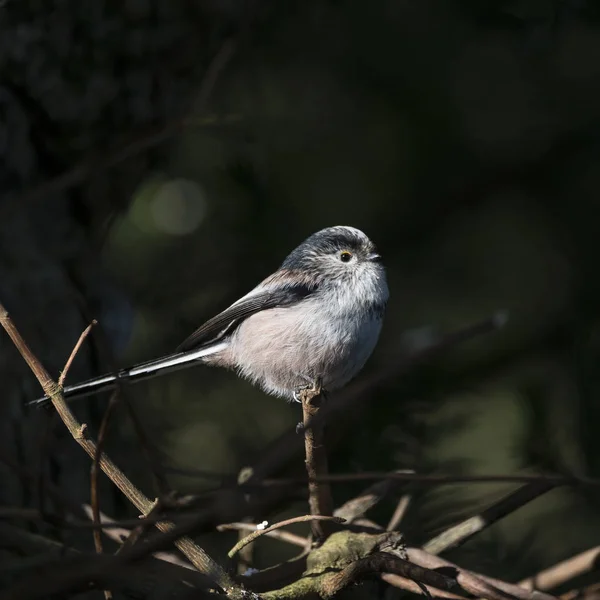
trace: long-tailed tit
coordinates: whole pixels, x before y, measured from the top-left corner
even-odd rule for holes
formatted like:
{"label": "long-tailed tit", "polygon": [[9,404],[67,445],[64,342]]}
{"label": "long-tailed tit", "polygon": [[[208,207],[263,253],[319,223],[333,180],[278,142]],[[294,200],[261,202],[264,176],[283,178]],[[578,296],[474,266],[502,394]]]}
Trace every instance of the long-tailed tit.
{"label": "long-tailed tit", "polygon": [[[278,270],[228,308],[205,323],[180,345],[175,354],[83,382],[65,387],[63,392],[66,399],[70,400],[163,374],[200,363],[232,369],[270,394],[291,400],[298,399],[299,392],[319,382],[323,390],[333,390],[344,385],[360,371],[371,354],[377,342],[389,293],[385,273],[374,245],[362,231],[348,226],[336,226],[317,231],[291,252]],[[48,402],[48,396],[30,403],[41,404]]]}

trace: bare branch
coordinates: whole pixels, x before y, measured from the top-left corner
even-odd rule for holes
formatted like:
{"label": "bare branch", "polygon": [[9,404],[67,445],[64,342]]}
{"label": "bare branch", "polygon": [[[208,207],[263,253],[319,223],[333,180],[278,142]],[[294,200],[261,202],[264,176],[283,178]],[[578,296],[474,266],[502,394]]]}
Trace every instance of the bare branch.
{"label": "bare branch", "polygon": [[530,591],[516,584],[512,584],[461,568],[455,564],[418,548],[407,548],[406,551],[410,561],[429,569],[438,569],[442,568],[455,570],[456,580],[463,589],[478,597],[487,598],[515,598],[519,600],[555,600],[554,596],[537,591]]}
{"label": "bare branch", "polygon": [[519,585],[528,589],[547,590],[555,588],[570,580],[589,572],[597,570],[600,566],[600,546],[596,546],[568,559],[560,562],[534,575],[519,582]]}
{"label": "bare branch", "polygon": [[315,515],[307,515],[284,520],[264,529],[255,531],[241,540],[228,552],[228,556],[230,559],[243,548],[254,541],[259,537],[267,534],[277,529],[296,523],[311,521],[328,521],[336,523],[342,523],[346,520],[338,517]]}
{"label": "bare branch", "polygon": [[[464,596],[422,584],[397,574],[385,573],[380,575],[382,580],[391,585],[400,589],[416,594],[429,595],[430,597],[451,600],[464,600]],[[424,586],[426,590],[422,590]]]}
{"label": "bare branch", "polygon": [[594,584],[581,588],[577,588],[566,593],[560,596],[561,600],[598,600],[600,597],[600,583],[594,583]]}
{"label": "bare branch", "polygon": [[[449,475],[421,474],[407,471],[403,472],[371,472],[332,474],[316,477],[315,481],[321,482],[337,483],[383,479],[402,481],[430,486],[452,485],[463,483],[467,484],[512,483],[536,483],[547,484],[550,488],[564,485],[577,485],[600,486],[600,480],[586,477],[545,474],[536,475],[514,474],[466,475]],[[244,485],[271,487],[297,485],[304,485],[307,480],[301,477],[291,477],[289,478],[273,478],[265,479],[259,483],[249,483]],[[193,471],[180,469],[177,473],[193,475]]]}
{"label": "bare branch", "polygon": [[[325,483],[316,482],[318,477],[328,475],[328,466],[326,450],[324,444],[324,439],[323,425],[319,426],[308,427],[309,424],[318,413],[323,399],[319,382],[314,388],[303,391],[301,397],[303,412],[303,426],[305,446],[305,464],[309,480],[308,487],[310,513],[314,516],[333,516],[333,501],[330,486]],[[332,531],[323,523],[323,519],[315,519],[310,522],[314,541],[320,544]]]}
{"label": "bare branch", "polygon": [[[104,569],[96,581],[87,580],[84,585],[85,590],[90,590],[90,584],[126,591],[135,597],[142,598],[146,597],[148,590],[160,585],[164,588],[166,581],[171,584],[169,598],[189,598],[190,583],[199,598],[208,598],[206,591],[213,582],[195,570],[185,570],[180,567],[150,557],[145,564],[137,563],[132,565],[126,570]],[[3,548],[27,555],[39,557],[42,561],[38,566],[43,567],[45,562],[47,568],[46,572],[61,572],[77,567],[77,561],[84,559],[91,560],[101,565],[110,557],[87,554],[58,542],[4,523],[0,522],[0,538]],[[20,577],[19,583],[9,590],[3,589],[3,598],[29,599],[34,597],[45,598],[49,597],[43,586],[43,578]],[[55,568],[59,562],[61,569]]]}
{"label": "bare branch", "polygon": [[[373,484],[356,497],[348,501],[334,511],[334,515],[341,517],[351,522],[363,516],[369,510],[377,504],[395,488],[400,484],[394,479],[387,478],[382,481]],[[398,471],[405,474],[409,471]]]}
{"label": "bare branch", "polygon": [[[0,303],[0,322],[36,377],[72,436],[93,460],[97,453],[97,445],[87,437],[87,425],[79,423],[65,402],[60,386],[54,382],[48,373],[31,351],[11,320],[5,308]],[[183,537],[176,540],[175,544],[200,571],[210,577],[225,591],[235,592],[239,588],[225,571],[202,549],[189,538]],[[99,463],[102,470],[139,511],[144,514],[150,511],[151,503],[141,492],[112,461],[106,454],[102,452],[99,459]],[[161,522],[156,525],[161,531],[166,532],[173,529],[173,524],[165,522]]]}
{"label": "bare branch", "polygon": [[[119,389],[112,393],[109,403],[104,413],[98,435],[98,440],[96,449],[91,466],[90,479],[90,497],[93,519],[94,524],[100,524],[100,515],[98,485],[98,479],[100,468],[99,462],[101,457],[109,421],[114,408],[116,405]],[[93,533],[94,544],[97,554],[103,554],[103,547],[101,533],[99,529],[94,529]],[[108,590],[104,590],[105,600],[112,600],[112,593]]]}
{"label": "bare branch", "polygon": [[[269,537],[298,546],[302,548],[307,548],[310,544],[310,539],[282,530],[264,530],[263,534]],[[248,522],[233,522],[235,523],[221,524],[216,527],[217,531],[240,531],[257,532],[257,524]]]}
{"label": "bare branch", "polygon": [[424,544],[423,549],[432,554],[437,554],[460,545],[470,538],[521,507],[547,492],[555,487],[554,483],[546,480],[541,480],[523,486],[480,513],[448,529]]}
{"label": "bare branch", "polygon": [[[363,578],[367,575],[375,573],[393,573],[414,581],[418,581],[439,589],[447,591],[460,590],[456,580],[438,572],[428,569],[385,552],[377,552],[353,562],[339,572],[328,576],[322,584],[321,591],[326,597],[331,597],[349,585]],[[506,596],[487,596],[492,600],[506,600]]]}
{"label": "bare branch", "polygon": [[[131,535],[131,531],[122,527],[122,523],[113,519],[102,513],[100,513],[101,530],[106,536],[120,544],[124,545]],[[187,569],[195,570],[191,564],[172,553],[162,552],[157,552],[152,555],[158,559],[180,566]],[[83,508],[90,518],[93,518],[92,510],[89,505],[84,505]]]}
{"label": "bare branch", "polygon": [[[131,421],[145,460],[152,474],[157,491],[156,495],[164,496],[169,493],[169,487],[166,475],[157,457],[157,450],[147,435],[141,422],[136,413],[126,388],[117,381],[119,393],[117,400],[123,405]],[[107,370],[113,372],[118,371],[114,358],[111,346],[108,340],[104,329],[101,325],[96,329],[96,333],[92,339],[96,349],[103,363],[107,366]],[[91,319],[92,312],[83,297],[78,296],[80,310],[85,318]]]}
{"label": "bare branch", "polygon": [[85,340],[89,334],[92,328],[97,324],[97,320],[93,320],[86,328],[82,333],[79,338],[71,353],[66,363],[64,368],[61,373],[58,380],[58,385],[62,387],[74,360]]}
{"label": "bare branch", "polygon": [[408,494],[406,494],[401,497],[391,518],[386,528],[389,532],[390,531],[397,529],[406,513],[410,504],[412,497]]}

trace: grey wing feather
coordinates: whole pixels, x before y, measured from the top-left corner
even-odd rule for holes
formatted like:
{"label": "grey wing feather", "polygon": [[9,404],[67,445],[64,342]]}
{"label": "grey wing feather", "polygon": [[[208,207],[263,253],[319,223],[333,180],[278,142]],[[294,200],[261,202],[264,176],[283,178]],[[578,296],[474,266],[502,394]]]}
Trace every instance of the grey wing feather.
{"label": "grey wing feather", "polygon": [[276,289],[266,290],[242,299],[206,322],[193,333],[181,344],[177,347],[176,352],[184,352],[219,340],[248,317],[258,312],[269,309],[294,304],[305,298],[316,289],[303,285],[292,285]]}

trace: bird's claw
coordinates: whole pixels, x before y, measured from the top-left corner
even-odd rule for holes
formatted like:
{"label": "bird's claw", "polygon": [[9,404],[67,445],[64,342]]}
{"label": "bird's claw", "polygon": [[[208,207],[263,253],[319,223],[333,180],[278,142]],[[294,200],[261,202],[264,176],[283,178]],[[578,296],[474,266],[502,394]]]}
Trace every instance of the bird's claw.
{"label": "bird's claw", "polygon": [[312,379],[306,376],[301,377],[307,381],[307,385],[298,386],[293,392],[293,397],[296,402],[302,403],[303,398],[302,397],[303,393],[307,392],[311,392],[317,395],[323,393],[322,386],[322,377],[317,377],[316,379]]}

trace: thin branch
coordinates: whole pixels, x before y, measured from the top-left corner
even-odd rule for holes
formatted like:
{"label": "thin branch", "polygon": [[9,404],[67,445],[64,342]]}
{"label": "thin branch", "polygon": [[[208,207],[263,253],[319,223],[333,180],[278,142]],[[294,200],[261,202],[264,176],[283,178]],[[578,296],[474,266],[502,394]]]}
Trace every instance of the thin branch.
{"label": "thin branch", "polygon": [[[116,405],[119,392],[118,387],[112,394],[103,416],[98,435],[97,447],[92,462],[90,474],[90,501],[94,523],[99,525],[101,523],[100,518],[100,513],[98,487],[98,480],[100,469],[99,461],[102,454],[107,431],[110,418]],[[93,529],[93,536],[95,549],[98,554],[102,554],[103,550],[102,537],[99,529]],[[104,590],[105,600],[112,600],[112,593],[108,590]]]}
{"label": "thin branch", "polygon": [[157,490],[161,497],[169,494],[170,490],[166,475],[157,456],[157,449],[149,438],[145,431],[141,421],[137,415],[132,402],[127,393],[123,393],[120,397],[131,421],[142,450],[143,455],[151,473]]}
{"label": "thin branch", "polygon": [[53,419],[55,416],[55,412],[46,412],[46,417],[39,443],[39,449],[37,459],[37,477],[34,485],[34,489],[37,493],[37,504],[40,511],[45,512],[46,487],[47,483],[44,470],[45,461],[50,454],[50,449],[53,438]]}
{"label": "thin branch", "polygon": [[[387,478],[373,484],[354,498],[346,502],[334,511],[334,515],[344,518],[347,522],[352,522],[365,515],[365,513],[376,505],[394,489],[399,485],[398,482],[392,479]],[[400,471],[405,473],[407,471]]]}
{"label": "thin branch", "polygon": [[416,594],[426,595],[429,597],[450,600],[465,600],[464,596],[463,596],[419,583],[400,575],[388,573],[383,573],[379,577],[388,584],[403,590]]}
{"label": "thin branch", "polygon": [[[327,455],[324,443],[324,435],[323,426],[308,427],[309,423],[314,419],[319,411],[323,397],[320,382],[312,388],[304,391],[300,394],[302,403],[303,415],[303,425],[305,448],[305,464],[309,480],[308,487],[310,513],[314,516],[333,516],[333,501],[329,484],[317,482],[316,479],[321,476],[326,476],[328,472],[328,466]],[[316,543],[321,543],[333,531],[323,523],[323,519],[315,519],[310,522],[313,538]]]}
{"label": "thin branch", "polygon": [[[393,573],[412,580],[421,582],[439,589],[452,592],[460,589],[456,580],[443,574],[423,567],[385,552],[378,552],[353,562],[338,573],[333,574],[326,578],[321,587],[321,592],[327,597],[333,596],[349,585],[362,579],[367,575],[375,573]],[[504,596],[495,597],[487,596],[492,600],[507,600]]]}
{"label": "thin branch", "polygon": [[58,385],[63,388],[63,386],[69,371],[75,358],[91,330],[98,322],[94,319],[86,328],[81,334],[68,359],[66,363],[64,368],[61,373],[58,380]]}
{"label": "thin branch", "polygon": [[[238,520],[246,514],[260,514],[272,508],[272,499],[249,499],[237,490],[224,492],[212,498],[211,504],[170,529],[151,534],[144,544],[136,545],[129,550],[116,556],[108,555],[99,556],[94,554],[92,558],[78,564],[76,569],[64,569],[46,574],[29,585],[23,584],[15,587],[16,591],[9,597],[29,600],[42,599],[76,590],[87,589],[90,581],[101,581],[107,572],[122,568],[151,554],[168,549],[185,535],[201,532],[207,532],[214,529],[215,523]],[[232,588],[228,595],[234,600],[243,597],[249,597],[239,588]],[[212,583],[215,579],[214,575],[205,575]],[[54,487],[49,485],[48,489],[54,494]],[[67,499],[67,506],[74,504]],[[11,463],[9,456],[7,463]]]}
{"label": "thin branch", "polygon": [[455,548],[501,519],[554,488],[555,484],[549,480],[541,480],[523,486],[484,510],[479,514],[469,518],[456,525],[449,528],[423,545],[423,549],[431,554],[438,554],[450,549]]}
{"label": "thin branch", "polygon": [[[74,439],[87,453],[93,460],[96,455],[98,446],[87,436],[87,426],[78,422],[65,401],[60,387],[53,380],[32,352],[18,331],[4,307],[0,303],[0,323],[7,333],[40,383],[44,392],[51,400],[56,410]],[[235,594],[239,588],[227,573],[201,548],[194,543],[190,538],[182,537],[174,543],[198,570],[210,577],[224,590]],[[98,461],[102,470],[139,511],[144,514],[150,510],[151,503],[106,454],[102,452]],[[156,525],[162,532],[167,532],[173,529],[173,524],[165,522],[161,522]]]}
{"label": "thin branch", "polygon": [[411,495],[406,494],[401,497],[391,518],[386,528],[389,532],[398,528],[407,511],[409,506],[412,499]]}
{"label": "thin branch", "polygon": [[[316,482],[337,483],[365,481],[383,479],[402,481],[430,486],[452,485],[457,484],[521,483],[546,484],[550,487],[573,485],[600,486],[600,480],[587,477],[555,475],[549,474],[532,475],[520,474],[461,475],[449,475],[421,474],[410,471],[403,472],[373,472],[330,474],[313,478]],[[268,478],[259,483],[250,482],[242,485],[248,486],[269,487],[299,485],[305,485],[308,479],[301,477],[291,477],[289,478]]]}
{"label": "thin branch", "polygon": [[[69,512],[74,515],[78,516],[82,516],[82,507],[67,495],[62,492],[57,485],[48,481],[44,481],[44,488],[47,493],[57,504],[63,508],[67,507]],[[27,467],[15,461],[4,449],[0,448],[0,462],[7,467],[23,482],[35,483],[39,479],[39,475]],[[40,510],[39,517],[35,516],[35,520],[44,521],[48,514]],[[57,517],[55,522],[64,522],[64,517]]]}
{"label": "thin branch", "polygon": [[[236,573],[241,576],[254,571],[250,571],[254,563],[254,544],[249,544],[240,551],[235,562]],[[246,468],[242,467],[238,473],[237,478],[238,484],[246,481],[250,474]],[[245,536],[247,534],[242,530],[237,530],[237,539],[239,543]],[[253,532],[266,526],[267,522],[263,522],[262,526],[257,526],[251,531]],[[252,520],[248,517],[244,517],[243,522],[249,523]],[[279,530],[278,533],[282,533]]]}
{"label": "thin branch", "polygon": [[410,561],[427,569],[451,569],[455,571],[456,580],[462,588],[477,597],[490,599],[501,597],[522,600],[556,600],[554,596],[538,591],[531,591],[514,584],[509,583],[464,569],[451,562],[427,552],[419,548],[407,548],[406,552]]}
{"label": "thin branch", "polygon": [[[120,544],[124,545],[131,535],[131,531],[122,527],[120,522],[113,519],[100,512],[100,518],[102,531],[106,536]],[[157,552],[152,555],[158,559],[177,565],[190,570],[195,570],[191,564],[172,553],[164,552]],[[85,504],[83,508],[90,518],[93,518],[91,506]]]}
{"label": "thin branch", "polygon": [[[282,530],[272,530],[270,531],[263,531],[265,536],[298,546],[302,548],[307,548],[310,544],[310,539]],[[257,532],[257,524],[248,522],[234,522],[232,523],[218,525],[216,528],[218,532],[231,531],[238,531]]]}
{"label": "thin branch", "polygon": [[[165,473],[157,457],[157,451],[150,441],[139,418],[138,418],[126,388],[118,379],[117,381],[119,393],[118,400],[123,404],[132,423],[134,431],[142,450],[142,454],[152,474],[156,488],[156,495],[163,496],[169,494],[169,487]],[[102,362],[108,366],[108,371],[114,372],[118,371],[110,343],[108,341],[104,328],[100,325],[96,330],[92,340]],[[91,319],[92,313],[85,299],[75,286],[72,291],[79,304],[79,308],[85,318]]]}
{"label": "thin branch", "polygon": [[[135,519],[111,520],[102,520],[102,513],[100,513],[101,520],[99,523],[84,521],[73,519],[66,519],[60,515],[52,513],[39,511],[38,509],[7,506],[0,506],[0,518],[16,518],[31,521],[37,521],[46,523],[53,526],[68,529],[83,529],[94,530],[117,529],[129,527],[136,527],[140,525],[154,525],[166,519],[168,515],[151,515],[146,517]],[[84,504],[78,512],[82,510],[93,520],[93,513],[90,505]],[[190,517],[180,519],[180,522],[186,522]],[[129,530],[124,530],[129,535]]]}
{"label": "thin branch", "polygon": [[[173,598],[189,597],[190,589],[186,582],[193,584],[198,598],[206,598],[204,591],[213,585],[212,581],[197,571],[184,570],[180,567],[150,557],[145,564],[139,563],[131,565],[127,571],[106,569],[98,579],[97,584],[128,592],[127,596],[132,595],[143,599],[151,588],[159,584],[164,590],[165,580],[172,583]],[[23,555],[39,557],[46,560],[46,565],[51,568],[54,563],[60,563],[60,569],[47,569],[46,573],[62,573],[70,568],[77,567],[77,563],[73,564],[73,560],[88,559],[100,564],[112,557],[88,554],[37,534],[22,530],[16,527],[0,522],[0,538],[3,548],[11,549]],[[2,598],[18,598],[29,599],[35,597],[47,598],[51,597],[43,587],[43,578],[21,576],[18,584],[9,590],[3,589]],[[84,590],[88,591],[93,583],[90,579],[84,583]],[[185,591],[188,596],[182,596],[181,591]],[[37,572],[44,573],[38,569]]]}
{"label": "thin branch", "polygon": [[123,543],[122,547],[116,552],[118,553],[126,551],[139,541],[142,536],[146,533],[151,525],[147,520],[151,517],[158,516],[163,507],[160,499],[158,498],[154,500],[148,513],[141,515],[142,522],[136,527],[134,529]]}
{"label": "thin branch", "polygon": [[295,523],[320,521],[320,522],[327,521],[342,524],[345,520],[339,517],[315,515],[306,515],[292,518],[277,523],[267,528],[255,531],[241,540],[228,552],[228,556],[230,559],[234,557],[236,553],[246,546],[254,541],[259,537],[267,534],[275,530]]}
{"label": "thin branch", "polygon": [[560,596],[561,600],[598,600],[600,597],[600,583],[595,583],[588,586],[581,588],[577,588],[565,593]]}
{"label": "thin branch", "polygon": [[596,546],[570,558],[560,562],[534,575],[519,582],[519,585],[528,589],[547,590],[555,588],[570,580],[589,572],[596,570],[600,567],[600,546]]}

